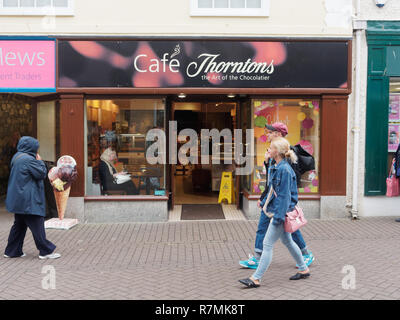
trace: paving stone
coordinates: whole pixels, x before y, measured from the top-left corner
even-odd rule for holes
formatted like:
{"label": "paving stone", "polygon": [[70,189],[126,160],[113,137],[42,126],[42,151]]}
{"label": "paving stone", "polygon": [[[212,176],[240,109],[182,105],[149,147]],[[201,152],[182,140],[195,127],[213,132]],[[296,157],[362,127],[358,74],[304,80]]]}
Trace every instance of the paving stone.
{"label": "paving stone", "polygon": [[[255,271],[241,268],[237,262],[246,258],[253,250],[257,221],[202,221],[154,223],[100,224],[81,224],[70,230],[46,230],[48,239],[55,242],[57,249],[62,255],[61,259],[41,261],[37,257],[38,253],[31,234],[28,230],[24,247],[27,257],[15,259],[0,258],[0,299],[10,300],[19,299],[82,299],[87,300],[102,299],[149,299],[184,300],[197,299],[246,300],[297,299],[301,300],[340,299],[400,299],[400,276],[397,268],[400,263],[400,225],[391,218],[367,218],[357,221],[345,220],[311,220],[302,231],[308,246],[317,258],[311,267],[311,277],[303,281],[290,282],[289,277],[296,273],[295,263],[285,247],[280,242],[276,245],[271,266],[262,279],[262,285],[257,289],[243,289],[238,280],[249,276]],[[42,281],[47,274],[42,273],[42,268],[49,265],[55,268],[56,289],[42,289]],[[2,217],[0,225],[0,241],[5,247],[13,219]],[[343,279],[350,274],[344,266],[352,266],[355,273],[355,289],[344,289],[342,285]]]}

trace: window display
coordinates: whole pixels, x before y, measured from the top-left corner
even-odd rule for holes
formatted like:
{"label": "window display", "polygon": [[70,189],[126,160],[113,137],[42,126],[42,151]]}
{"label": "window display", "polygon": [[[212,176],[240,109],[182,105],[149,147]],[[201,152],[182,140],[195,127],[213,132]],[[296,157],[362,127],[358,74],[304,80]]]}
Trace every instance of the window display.
{"label": "window display", "polygon": [[87,100],[87,151],[88,157],[86,195],[165,195],[165,165],[160,164],[152,165],[147,162],[145,157],[147,149],[153,142],[146,142],[146,134],[152,128],[165,129],[165,105],[163,99],[118,99],[114,100]]}
{"label": "window display", "polygon": [[388,142],[388,152],[396,152],[397,148],[399,144],[400,132],[400,80],[395,80],[397,79],[392,77],[390,85],[389,104],[389,110],[388,121],[389,119],[388,128],[388,135],[389,133]]}
{"label": "window display", "polygon": [[302,175],[301,180],[301,185],[299,189],[299,193],[308,194],[315,194],[319,192],[319,176],[318,172],[319,166],[319,152],[320,122],[319,118],[320,106],[320,101],[312,99],[254,99],[252,102],[252,128],[254,129],[255,149],[255,168],[251,180],[251,192],[255,194],[260,194],[265,190],[266,184],[266,173],[264,164],[265,154],[269,145],[265,130],[265,125],[280,122],[284,123],[288,128],[288,134],[285,138],[289,141],[292,146],[299,144],[309,153],[315,158],[315,170],[309,171]]}
{"label": "window display", "polygon": [[392,166],[392,162],[395,156],[395,152],[396,152],[400,142],[400,78],[391,77],[390,80],[389,98],[388,117],[388,151],[387,162],[388,170]]}
{"label": "window display", "polygon": [[33,107],[30,99],[24,96],[15,94],[0,94],[0,115],[2,123],[0,127],[0,196],[6,195],[7,187],[10,171],[10,163],[13,156],[17,151],[17,145],[21,136],[33,136],[33,115],[32,111]]}

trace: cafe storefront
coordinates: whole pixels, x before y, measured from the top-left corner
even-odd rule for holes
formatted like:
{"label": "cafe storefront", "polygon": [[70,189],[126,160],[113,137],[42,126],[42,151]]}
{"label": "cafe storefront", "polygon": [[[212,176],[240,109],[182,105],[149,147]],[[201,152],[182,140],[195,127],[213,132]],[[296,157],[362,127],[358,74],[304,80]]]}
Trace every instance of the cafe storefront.
{"label": "cafe storefront", "polygon": [[[57,99],[60,129],[59,142],[59,155],[69,154],[77,160],[78,178],[72,188],[66,216],[92,222],[168,221],[168,211],[178,204],[217,203],[222,172],[232,172],[234,179],[235,203],[249,219],[257,219],[259,214],[256,203],[265,186],[265,175],[262,164],[267,145],[264,126],[277,121],[284,122],[289,128],[288,139],[292,145],[300,143],[316,160],[316,169],[303,175],[298,195],[308,217],[321,218],[346,215],[347,102],[351,89],[351,40],[312,40],[209,39],[160,39],[154,40],[132,39],[59,39],[57,41]],[[213,144],[211,140],[206,154],[201,153],[201,129],[231,132],[230,143],[221,138],[219,151],[225,155],[220,160],[227,158],[226,151],[230,151],[230,162],[214,163]],[[113,172],[106,160],[107,150],[115,152],[117,159],[114,165],[117,172],[128,172],[131,177],[127,184],[121,183],[119,188],[109,188],[105,177]],[[253,171],[239,175],[237,170],[245,165],[234,157],[236,148],[242,148],[237,155],[249,157]],[[197,151],[197,160],[185,164],[179,154]],[[155,141],[164,147],[157,150],[154,157],[162,161],[152,161],[147,153]],[[153,140],[147,135],[152,129],[164,133]],[[252,129],[251,141],[254,149],[249,148],[246,129]],[[196,141],[187,138],[190,131],[196,135]],[[242,141],[234,133],[240,129]],[[193,187],[192,192],[187,192],[186,185]]]}

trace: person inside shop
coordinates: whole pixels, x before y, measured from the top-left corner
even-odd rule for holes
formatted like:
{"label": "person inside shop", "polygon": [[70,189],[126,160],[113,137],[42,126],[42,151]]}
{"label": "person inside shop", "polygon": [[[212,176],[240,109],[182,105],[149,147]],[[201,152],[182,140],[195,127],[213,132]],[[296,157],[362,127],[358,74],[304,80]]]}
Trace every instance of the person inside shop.
{"label": "person inside shop", "polygon": [[102,154],[100,158],[99,174],[102,186],[103,192],[112,191],[125,191],[127,195],[135,195],[139,194],[138,189],[131,179],[123,183],[117,184],[116,179],[118,175],[124,175],[128,174],[124,171],[118,172],[113,164],[117,161],[117,155],[115,151],[112,147],[108,147]]}
{"label": "person inside shop", "polygon": [[133,134],[137,133],[138,127],[137,123],[136,121],[132,121],[129,127],[129,133],[132,134]]}

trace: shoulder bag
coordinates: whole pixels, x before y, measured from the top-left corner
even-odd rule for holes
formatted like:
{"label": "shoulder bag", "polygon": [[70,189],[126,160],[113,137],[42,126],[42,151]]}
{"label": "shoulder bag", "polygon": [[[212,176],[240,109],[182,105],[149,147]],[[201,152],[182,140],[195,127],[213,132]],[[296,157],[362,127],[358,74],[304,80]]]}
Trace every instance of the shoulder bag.
{"label": "shoulder bag", "polygon": [[394,158],[392,164],[390,167],[387,179],[386,178],[386,183],[387,187],[386,196],[389,197],[399,196],[399,179],[393,174],[392,169],[392,168],[394,164],[395,160]]}
{"label": "shoulder bag", "polygon": [[[302,209],[300,206],[296,205],[294,209],[291,211],[286,213],[284,225],[284,228],[285,232],[292,233],[296,231],[308,223],[305,217]],[[272,213],[268,213],[267,211],[267,207],[269,202],[273,192],[276,198],[278,196],[277,195],[272,186],[271,187],[269,194],[268,192],[268,197],[263,207],[263,212],[270,218],[272,218],[274,214]]]}

